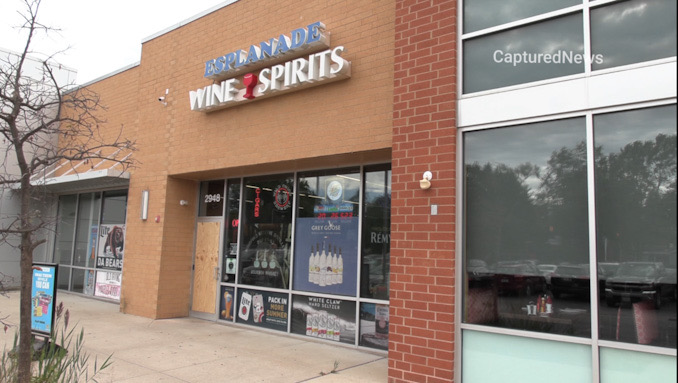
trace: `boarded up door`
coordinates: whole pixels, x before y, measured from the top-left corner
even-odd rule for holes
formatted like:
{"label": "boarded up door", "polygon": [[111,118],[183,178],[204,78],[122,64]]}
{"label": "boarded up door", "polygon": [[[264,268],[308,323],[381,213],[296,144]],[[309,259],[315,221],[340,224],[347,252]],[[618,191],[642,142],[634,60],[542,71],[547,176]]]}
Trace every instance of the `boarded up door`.
{"label": "boarded up door", "polygon": [[195,311],[213,314],[215,313],[217,281],[215,277],[218,264],[220,224],[219,222],[199,222],[197,228],[197,233],[195,254],[194,267],[192,304],[192,310]]}

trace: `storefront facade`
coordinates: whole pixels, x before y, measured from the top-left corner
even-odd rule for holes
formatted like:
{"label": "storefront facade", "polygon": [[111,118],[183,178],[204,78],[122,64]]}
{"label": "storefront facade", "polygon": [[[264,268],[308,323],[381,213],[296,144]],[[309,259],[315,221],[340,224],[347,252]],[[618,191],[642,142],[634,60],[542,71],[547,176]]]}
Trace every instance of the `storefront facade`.
{"label": "storefront facade", "polygon": [[[675,318],[676,40],[675,2],[616,1],[572,2],[558,6],[489,13],[489,1],[357,1],[339,5],[290,1],[267,13],[268,1],[242,0],[224,5],[144,40],[141,63],[87,85],[107,104],[106,124],[136,139],[138,165],[129,171],[129,186],[61,193],[59,210],[88,215],[81,228],[57,230],[57,238],[93,238],[92,228],[124,228],[124,265],[114,271],[116,255],[83,261],[73,252],[58,258],[63,267],[82,275],[63,288],[86,294],[85,286],[72,284],[88,273],[121,273],[120,297],[111,296],[125,313],[155,318],[191,316],[389,353],[389,381],[503,381],[529,370],[552,371],[550,380],[604,382],[675,379],[676,341]],[[620,268],[641,262],[661,267],[663,293],[631,300],[627,292],[615,295],[614,279],[605,268]],[[639,52],[618,48],[615,39],[627,30],[611,21],[626,15],[644,15],[621,23],[627,27],[655,23],[645,39],[665,41],[665,45]],[[592,58],[569,65],[532,63],[528,53],[578,55]],[[104,217],[108,195],[125,199],[125,214]],[[554,284],[570,265],[584,271],[563,285]],[[649,164],[652,171],[635,173],[625,179],[634,160]],[[553,265],[551,272],[517,270]],[[627,154],[635,145],[643,147],[634,158]],[[650,334],[638,335],[639,322]],[[572,291],[575,278],[582,290]]]}

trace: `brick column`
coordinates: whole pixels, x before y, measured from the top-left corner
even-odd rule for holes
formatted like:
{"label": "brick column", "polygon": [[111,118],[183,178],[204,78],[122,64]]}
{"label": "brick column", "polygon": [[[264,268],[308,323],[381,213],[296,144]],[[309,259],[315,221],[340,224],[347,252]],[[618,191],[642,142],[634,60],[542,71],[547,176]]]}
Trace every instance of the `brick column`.
{"label": "brick column", "polygon": [[[396,0],[392,169],[392,214],[389,352],[389,382],[449,382],[453,380],[455,335],[454,330],[456,182],[456,24],[457,17],[456,0]],[[427,190],[420,190],[419,181],[426,170],[433,173],[432,187]],[[438,205],[438,215],[432,215],[431,205]]]}

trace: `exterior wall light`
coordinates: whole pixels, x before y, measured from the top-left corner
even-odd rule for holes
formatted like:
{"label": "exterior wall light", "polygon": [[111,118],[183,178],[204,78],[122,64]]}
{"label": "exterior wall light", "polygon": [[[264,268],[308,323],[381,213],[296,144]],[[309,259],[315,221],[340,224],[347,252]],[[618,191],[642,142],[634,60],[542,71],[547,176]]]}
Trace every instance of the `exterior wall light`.
{"label": "exterior wall light", "polygon": [[142,191],[141,202],[141,220],[145,220],[144,221],[148,219],[149,196],[149,192],[148,190],[144,190]]}
{"label": "exterior wall light", "polygon": [[423,175],[422,179],[418,182],[420,182],[420,187],[422,190],[426,190],[430,188],[431,186],[431,181],[433,177],[432,173],[430,171],[426,171]]}
{"label": "exterior wall light", "polygon": [[186,206],[188,205],[188,201],[186,200],[180,200],[180,202],[179,202],[181,206]]}

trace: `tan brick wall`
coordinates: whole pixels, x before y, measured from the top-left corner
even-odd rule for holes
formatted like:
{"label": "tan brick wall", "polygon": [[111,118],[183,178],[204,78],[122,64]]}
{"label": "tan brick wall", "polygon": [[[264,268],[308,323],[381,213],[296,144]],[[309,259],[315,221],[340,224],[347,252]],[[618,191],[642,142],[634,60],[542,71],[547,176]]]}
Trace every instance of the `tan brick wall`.
{"label": "tan brick wall", "polygon": [[[134,135],[140,150],[134,156],[140,163],[132,172],[129,194],[126,247],[121,308],[124,312],[155,318],[186,316],[189,310],[197,186],[200,180],[373,162],[389,162],[392,143],[394,20],[394,2],[381,0],[321,1],[287,1],[283,4],[264,0],[241,0],[197,20],[144,43],[140,66],[92,85],[111,105],[107,113],[108,121],[134,121]],[[352,62],[352,75],[350,79],[209,113],[190,111],[189,92],[211,84],[203,77],[205,61],[292,31],[316,21],[324,22],[331,35],[331,47],[345,46],[344,58]],[[139,219],[141,190],[150,190],[149,220],[144,222]],[[167,88],[166,106],[157,101]],[[178,206],[180,198],[190,201],[189,207]]]}
{"label": "tan brick wall", "polygon": [[[454,359],[455,255],[455,229],[456,86],[456,0],[431,1],[397,0],[393,113],[391,266],[389,348],[389,382],[453,382]],[[426,191],[419,188],[419,181],[427,170],[433,173],[432,187]],[[438,216],[431,216],[432,204],[438,205]]]}

